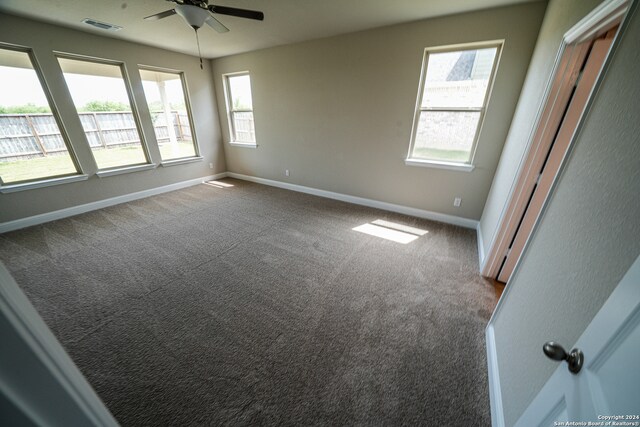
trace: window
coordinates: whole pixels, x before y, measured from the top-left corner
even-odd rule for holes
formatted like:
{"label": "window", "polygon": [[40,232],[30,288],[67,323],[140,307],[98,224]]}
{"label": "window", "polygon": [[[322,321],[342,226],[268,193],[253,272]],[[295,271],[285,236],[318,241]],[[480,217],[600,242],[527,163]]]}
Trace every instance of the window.
{"label": "window", "polygon": [[425,50],[423,72],[414,121],[408,162],[415,161],[429,163],[471,164],[495,72],[500,45],[486,45],[454,50],[430,49]]}
{"label": "window", "polygon": [[65,57],[58,58],[67,85],[79,116],[86,136],[99,169],[106,169],[150,163],[142,143],[138,122],[124,78],[121,64],[95,62]]}
{"label": "window", "polygon": [[229,121],[231,142],[248,145],[256,145],[252,101],[250,78],[249,73],[238,73],[224,76],[225,82],[225,91]]}
{"label": "window", "polygon": [[0,178],[2,184],[12,184],[68,175],[77,175],[78,171],[68,147],[60,122],[47,97],[47,93],[36,69],[30,52],[26,50],[16,50],[0,47]]}
{"label": "window", "polygon": [[188,101],[186,93],[183,73],[140,68],[140,73],[144,91],[151,117],[162,160],[172,160],[198,156],[193,135],[193,129]]}

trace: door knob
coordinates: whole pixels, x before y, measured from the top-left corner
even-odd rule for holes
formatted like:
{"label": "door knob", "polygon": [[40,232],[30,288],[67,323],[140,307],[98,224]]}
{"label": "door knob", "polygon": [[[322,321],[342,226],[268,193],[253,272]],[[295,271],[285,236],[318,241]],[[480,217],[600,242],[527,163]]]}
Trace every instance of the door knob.
{"label": "door knob", "polygon": [[544,344],[543,349],[546,356],[553,360],[560,361],[567,361],[569,371],[574,374],[576,374],[582,369],[584,358],[584,354],[580,349],[574,348],[568,354],[561,345],[552,341],[550,341]]}

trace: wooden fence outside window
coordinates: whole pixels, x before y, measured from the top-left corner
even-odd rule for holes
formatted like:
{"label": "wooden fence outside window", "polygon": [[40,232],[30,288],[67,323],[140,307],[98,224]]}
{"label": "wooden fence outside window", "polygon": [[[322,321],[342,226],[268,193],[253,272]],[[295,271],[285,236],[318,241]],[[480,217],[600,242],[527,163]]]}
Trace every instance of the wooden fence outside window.
{"label": "wooden fence outside window", "polygon": [[[50,112],[42,114],[0,114],[0,161],[4,161],[46,156],[67,150],[54,117]],[[140,141],[135,121],[132,112],[86,112],[79,115],[84,131],[90,146],[94,148],[117,146],[136,143]],[[187,115],[176,111],[171,111],[177,141],[191,141],[191,131]],[[152,112],[156,137],[159,143],[169,141],[168,127],[164,122],[164,112]]]}

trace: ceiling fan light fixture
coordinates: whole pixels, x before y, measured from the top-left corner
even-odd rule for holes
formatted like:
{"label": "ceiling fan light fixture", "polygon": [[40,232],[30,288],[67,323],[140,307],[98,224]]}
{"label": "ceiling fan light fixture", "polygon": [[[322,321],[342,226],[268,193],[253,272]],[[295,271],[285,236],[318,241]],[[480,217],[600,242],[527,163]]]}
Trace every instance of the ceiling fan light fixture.
{"label": "ceiling fan light fixture", "polygon": [[209,17],[209,11],[205,9],[195,6],[183,4],[177,4],[175,8],[176,12],[185,19],[185,20],[191,27],[195,29],[199,29],[205,22]]}

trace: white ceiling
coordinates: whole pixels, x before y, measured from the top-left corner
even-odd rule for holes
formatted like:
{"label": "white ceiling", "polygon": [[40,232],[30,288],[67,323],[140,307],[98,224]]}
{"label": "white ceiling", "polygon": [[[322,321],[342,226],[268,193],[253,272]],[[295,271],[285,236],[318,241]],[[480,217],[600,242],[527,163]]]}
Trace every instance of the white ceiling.
{"label": "white ceiling", "polygon": [[[232,31],[220,35],[206,25],[199,31],[202,53],[205,58],[213,58],[265,48],[427,18],[535,0],[266,0],[209,0],[214,4],[264,11],[265,17],[263,22],[220,15],[215,16]],[[194,34],[181,17],[176,15],[157,21],[144,21],[143,17],[173,8],[174,4],[164,0],[136,0],[132,1],[96,0],[0,0],[0,11],[69,27],[97,34],[146,44],[197,56],[197,51]],[[125,27],[117,32],[96,29],[80,22],[85,17]]]}

